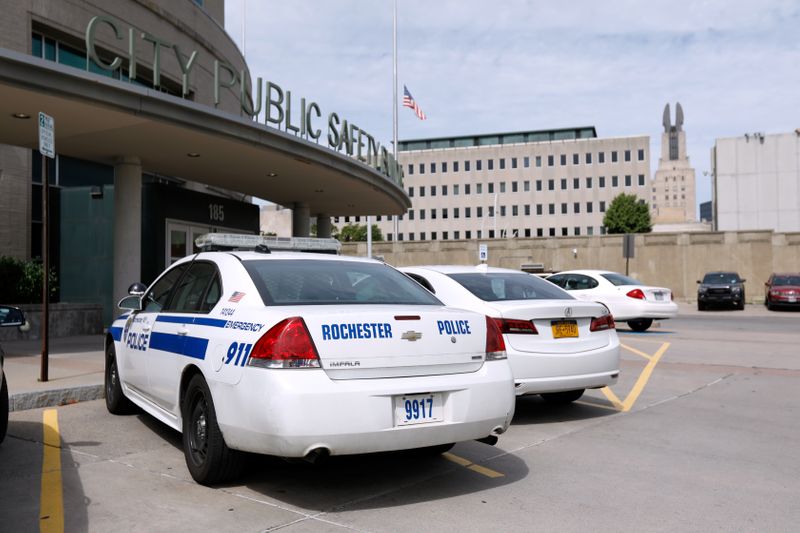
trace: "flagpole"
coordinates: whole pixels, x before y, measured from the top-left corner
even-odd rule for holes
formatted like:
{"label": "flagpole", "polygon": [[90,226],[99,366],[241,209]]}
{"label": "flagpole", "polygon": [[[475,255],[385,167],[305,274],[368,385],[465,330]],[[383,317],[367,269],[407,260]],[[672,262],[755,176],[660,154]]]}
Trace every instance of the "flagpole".
{"label": "flagpole", "polygon": [[[396,162],[398,159],[398,100],[397,89],[398,85],[397,74],[397,0],[394,0],[393,7],[393,155]],[[396,241],[398,235],[399,225],[398,218],[395,214],[393,217],[393,229]]]}

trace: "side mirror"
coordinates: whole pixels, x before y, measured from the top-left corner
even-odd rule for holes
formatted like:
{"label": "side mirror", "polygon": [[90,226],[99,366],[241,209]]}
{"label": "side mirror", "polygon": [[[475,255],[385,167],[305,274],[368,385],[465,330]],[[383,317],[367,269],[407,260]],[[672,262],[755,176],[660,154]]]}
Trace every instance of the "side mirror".
{"label": "side mirror", "polygon": [[139,282],[131,284],[128,290],[129,295],[142,296],[146,292],[147,288],[145,285]]}
{"label": "side mirror", "polygon": [[746,282],[746,278],[745,280],[744,278],[740,280],[741,283],[745,283]]}
{"label": "side mirror", "polygon": [[119,301],[118,306],[120,309],[134,311],[140,311],[142,308],[142,300],[140,295],[133,295],[124,298]]}
{"label": "side mirror", "polygon": [[25,322],[21,325],[19,327],[19,331],[22,332],[28,332],[31,328],[30,324],[26,319]]}
{"label": "side mirror", "polygon": [[19,308],[5,305],[0,305],[0,327],[21,327],[27,322],[24,314]]}

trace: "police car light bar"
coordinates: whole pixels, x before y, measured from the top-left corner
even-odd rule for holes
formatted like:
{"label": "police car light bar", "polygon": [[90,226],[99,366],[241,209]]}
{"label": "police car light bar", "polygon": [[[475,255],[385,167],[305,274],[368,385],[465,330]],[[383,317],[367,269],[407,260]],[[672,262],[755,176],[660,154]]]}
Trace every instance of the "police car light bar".
{"label": "police car light bar", "polygon": [[208,233],[197,237],[194,244],[203,251],[222,250],[254,250],[260,246],[265,247],[270,251],[289,251],[340,254],[341,244],[338,240],[330,238],[290,237],[281,237],[223,233]]}

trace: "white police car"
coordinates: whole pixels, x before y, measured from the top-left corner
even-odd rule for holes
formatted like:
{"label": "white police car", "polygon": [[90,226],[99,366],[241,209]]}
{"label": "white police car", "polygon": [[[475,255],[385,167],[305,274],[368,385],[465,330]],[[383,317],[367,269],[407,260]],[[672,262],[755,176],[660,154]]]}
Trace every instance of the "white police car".
{"label": "white police car", "polygon": [[[267,251],[263,246],[260,251],[201,252],[172,264],[148,289],[123,299],[119,307],[130,310],[112,323],[106,345],[106,402],[110,413],[125,413],[135,404],[182,434],[186,461],[193,479],[206,485],[235,476],[242,465],[242,451],[290,457],[313,457],[431,447],[431,451],[444,451],[455,442],[476,439],[491,441],[507,429],[514,412],[513,380],[500,330],[483,315],[445,307],[439,300],[394,268],[374,260],[333,255]],[[226,244],[228,236],[216,234],[198,238],[198,244]]]}

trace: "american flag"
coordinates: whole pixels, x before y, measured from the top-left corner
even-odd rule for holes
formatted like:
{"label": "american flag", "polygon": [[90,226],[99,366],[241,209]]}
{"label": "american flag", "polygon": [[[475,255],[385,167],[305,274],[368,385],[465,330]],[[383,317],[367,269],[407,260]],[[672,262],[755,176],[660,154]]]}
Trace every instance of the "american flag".
{"label": "american flag", "polygon": [[420,120],[426,120],[427,117],[417,104],[413,98],[411,94],[404,84],[404,89],[403,106],[411,108]]}
{"label": "american flag", "polygon": [[246,293],[240,292],[234,292],[228,301],[230,302],[237,303],[244,297]]}

